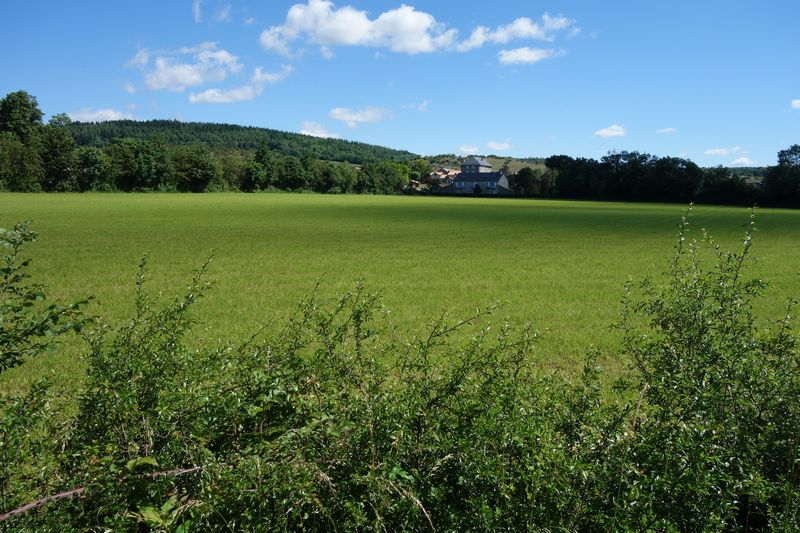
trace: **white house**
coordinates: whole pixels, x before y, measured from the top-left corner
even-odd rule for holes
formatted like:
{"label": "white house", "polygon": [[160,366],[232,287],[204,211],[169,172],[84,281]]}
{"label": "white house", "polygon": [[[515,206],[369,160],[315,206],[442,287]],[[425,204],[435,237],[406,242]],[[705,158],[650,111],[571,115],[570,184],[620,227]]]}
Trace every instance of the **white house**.
{"label": "white house", "polygon": [[461,172],[452,177],[453,184],[441,191],[443,194],[464,195],[484,195],[491,196],[512,194],[507,176],[502,172],[495,172],[492,166],[487,160],[477,157],[469,157],[461,164]]}

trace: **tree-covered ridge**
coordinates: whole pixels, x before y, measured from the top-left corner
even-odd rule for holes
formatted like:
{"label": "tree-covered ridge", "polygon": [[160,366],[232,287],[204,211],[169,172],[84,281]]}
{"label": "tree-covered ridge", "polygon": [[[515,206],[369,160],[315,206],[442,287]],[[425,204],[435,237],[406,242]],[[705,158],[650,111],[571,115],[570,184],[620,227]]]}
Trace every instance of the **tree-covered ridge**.
{"label": "tree-covered ridge", "polygon": [[74,122],[68,126],[78,146],[106,147],[118,138],[134,138],[142,140],[158,140],[169,145],[180,145],[203,144],[213,148],[255,150],[265,145],[271,150],[283,155],[299,157],[309,155],[316,159],[362,164],[382,161],[407,162],[419,157],[409,152],[352,141],[317,137],[263,128],[225,124],[185,122],[174,120],[158,120],[144,121],[123,120],[97,123]]}

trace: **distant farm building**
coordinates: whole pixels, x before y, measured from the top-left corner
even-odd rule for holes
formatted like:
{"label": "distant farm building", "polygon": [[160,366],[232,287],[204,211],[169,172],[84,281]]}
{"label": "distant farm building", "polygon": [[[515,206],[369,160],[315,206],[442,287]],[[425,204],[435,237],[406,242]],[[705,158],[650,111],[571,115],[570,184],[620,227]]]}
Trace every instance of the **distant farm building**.
{"label": "distant farm building", "polygon": [[461,165],[461,172],[451,176],[452,183],[441,190],[441,194],[460,195],[472,195],[503,196],[512,194],[507,176],[502,172],[495,172],[491,164],[483,158],[475,157],[468,157]]}

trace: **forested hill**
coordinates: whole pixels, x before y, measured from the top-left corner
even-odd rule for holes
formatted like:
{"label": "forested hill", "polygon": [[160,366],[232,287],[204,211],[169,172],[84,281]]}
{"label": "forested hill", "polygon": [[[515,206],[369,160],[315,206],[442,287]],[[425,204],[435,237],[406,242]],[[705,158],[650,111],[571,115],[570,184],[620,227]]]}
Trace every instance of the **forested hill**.
{"label": "forested hill", "polygon": [[98,123],[73,123],[68,126],[78,144],[84,146],[104,147],[116,138],[132,138],[144,140],[157,139],[171,145],[183,145],[202,144],[212,147],[254,150],[265,144],[269,149],[284,155],[300,156],[310,155],[317,159],[363,164],[383,161],[406,162],[420,157],[412,153],[369,144],[337,139],[322,138],[262,128],[224,124],[183,122],[171,120],[161,120],[143,121],[123,120]]}

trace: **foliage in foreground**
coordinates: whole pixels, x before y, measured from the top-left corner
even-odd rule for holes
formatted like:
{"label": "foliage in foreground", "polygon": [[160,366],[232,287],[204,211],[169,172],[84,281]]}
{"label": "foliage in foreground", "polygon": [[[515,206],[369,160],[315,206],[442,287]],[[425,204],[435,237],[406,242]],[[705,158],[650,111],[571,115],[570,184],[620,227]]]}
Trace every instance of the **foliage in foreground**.
{"label": "foliage in foreground", "polygon": [[[147,296],[142,268],[133,319],[117,330],[102,329],[89,337],[88,375],[76,415],[67,427],[51,427],[45,418],[18,416],[26,411],[47,412],[45,389],[32,390],[33,400],[3,399],[2,447],[8,434],[21,435],[6,471],[49,470],[35,480],[3,477],[3,510],[60,490],[86,487],[81,497],[54,503],[1,523],[8,531],[279,531],[283,530],[444,531],[793,531],[800,527],[800,355],[789,314],[768,329],[753,317],[752,302],[765,288],[762,282],[742,277],[752,240],[749,232],[739,253],[724,253],[706,238],[717,258],[711,269],[702,265],[700,246],[690,241],[684,223],[666,287],[647,282],[628,292],[621,324],[625,337],[623,355],[634,361],[629,378],[609,392],[600,385],[600,370],[590,357],[579,381],[537,371],[533,331],[489,324],[489,310],[460,321],[438,319],[424,335],[405,340],[388,327],[379,299],[360,286],[328,304],[309,297],[281,333],[215,349],[190,349],[185,340],[192,332],[191,307],[207,288],[200,270],[182,298],[161,306]],[[35,419],[37,430],[18,430]]]}

